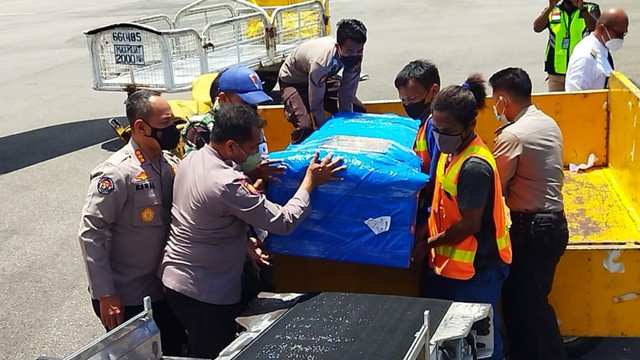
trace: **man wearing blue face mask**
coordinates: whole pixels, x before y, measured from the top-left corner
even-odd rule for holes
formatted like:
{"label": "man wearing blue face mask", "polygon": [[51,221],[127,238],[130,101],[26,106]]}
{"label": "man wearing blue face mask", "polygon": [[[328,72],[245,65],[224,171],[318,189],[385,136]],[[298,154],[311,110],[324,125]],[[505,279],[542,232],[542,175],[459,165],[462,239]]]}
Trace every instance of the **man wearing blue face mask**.
{"label": "man wearing blue face mask", "polygon": [[621,49],[628,30],[629,20],[625,11],[619,8],[612,8],[602,14],[598,20],[596,27],[593,33],[583,39],[575,48],[573,53],[570,58],[567,71],[567,76],[565,86],[565,91],[576,91],[606,88],[608,79],[614,68],[608,60],[610,52],[615,52]]}
{"label": "man wearing blue face mask", "polygon": [[323,126],[326,120],[324,105],[326,94],[327,81],[338,74],[342,69],[342,75],[338,92],[338,111],[353,112],[356,93],[360,77],[364,46],[367,40],[367,29],[363,23],[355,19],[343,19],[337,23],[336,39],[329,36],[307,41],[303,43],[291,54],[286,59],[279,72],[279,82],[286,119],[294,125],[295,129],[291,136],[292,143],[297,144],[306,139],[315,129]]}

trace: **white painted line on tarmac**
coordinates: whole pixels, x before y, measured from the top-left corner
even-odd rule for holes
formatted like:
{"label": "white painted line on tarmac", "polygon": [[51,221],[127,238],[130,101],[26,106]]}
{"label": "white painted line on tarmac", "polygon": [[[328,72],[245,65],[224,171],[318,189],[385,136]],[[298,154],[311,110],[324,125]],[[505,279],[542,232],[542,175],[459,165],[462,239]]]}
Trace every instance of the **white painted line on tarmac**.
{"label": "white painted line on tarmac", "polygon": [[35,15],[35,13],[33,12],[19,12],[15,13],[0,13],[0,16],[18,16],[31,15]]}

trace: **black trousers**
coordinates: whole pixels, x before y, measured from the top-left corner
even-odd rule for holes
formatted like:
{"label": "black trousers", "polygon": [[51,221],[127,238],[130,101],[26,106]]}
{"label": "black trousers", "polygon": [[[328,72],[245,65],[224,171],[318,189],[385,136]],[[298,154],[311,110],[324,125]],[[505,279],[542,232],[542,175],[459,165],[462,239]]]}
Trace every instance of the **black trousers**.
{"label": "black trousers", "polygon": [[187,331],[190,351],[189,357],[214,359],[227,346],[234,340],[237,328],[235,320],[237,316],[238,304],[226,305],[216,305],[202,302],[165,287],[165,292],[166,298],[179,320]]}
{"label": "black trousers", "polygon": [[[187,337],[184,329],[173,312],[166,300],[152,303],[153,315],[154,320],[158,326],[161,335],[162,351],[163,355],[170,356],[181,356],[183,347],[186,343]],[[124,321],[127,321],[145,310],[143,305],[135,306],[124,306]],[[92,305],[95,314],[100,318],[100,309],[99,300],[92,299]]]}
{"label": "black trousers", "polygon": [[566,360],[567,356],[553,307],[548,303],[548,296],[551,291],[556,267],[567,246],[569,234],[564,212],[531,214],[511,212],[512,223],[510,234],[513,251],[513,259],[510,269],[510,274],[502,287],[502,308],[509,344],[509,360],[533,359],[540,360]]}

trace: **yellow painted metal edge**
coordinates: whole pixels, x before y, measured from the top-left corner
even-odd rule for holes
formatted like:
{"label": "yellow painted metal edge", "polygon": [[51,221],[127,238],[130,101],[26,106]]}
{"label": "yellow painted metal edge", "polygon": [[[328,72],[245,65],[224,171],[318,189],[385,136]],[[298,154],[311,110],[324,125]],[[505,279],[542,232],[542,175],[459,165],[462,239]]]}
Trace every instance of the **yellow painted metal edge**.
{"label": "yellow painted metal edge", "polygon": [[615,194],[617,195],[621,202],[628,211],[629,216],[634,223],[637,229],[640,231],[640,217],[637,213],[632,201],[626,194],[624,190],[618,183],[613,174],[609,171],[605,171],[604,174],[606,178],[611,184],[612,188],[615,189]]}
{"label": "yellow painted metal edge", "polygon": [[640,90],[631,80],[621,73],[619,72],[614,71],[612,74],[615,78],[619,80],[623,85],[627,87],[629,91],[633,93],[639,100],[640,98]]}

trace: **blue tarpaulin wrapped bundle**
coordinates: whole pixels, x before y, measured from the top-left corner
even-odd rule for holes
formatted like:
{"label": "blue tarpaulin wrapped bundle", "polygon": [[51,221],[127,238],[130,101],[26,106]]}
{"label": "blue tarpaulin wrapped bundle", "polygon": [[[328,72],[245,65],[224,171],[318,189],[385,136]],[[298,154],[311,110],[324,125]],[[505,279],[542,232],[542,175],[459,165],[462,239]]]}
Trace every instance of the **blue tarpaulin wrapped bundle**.
{"label": "blue tarpaulin wrapped bundle", "polygon": [[418,198],[418,194],[430,177],[420,171],[421,161],[412,149],[420,123],[409,118],[391,115],[340,113],[333,118],[300,145],[291,145],[284,151],[272,153],[269,158],[284,160],[287,170],[280,183],[271,183],[267,194],[270,200],[284,205],[293,195],[300,185],[313,154],[318,150],[321,158],[330,152],[343,158],[347,169],[338,174],[345,181],[331,182],[316,188],[311,198],[312,213],[292,234],[285,236],[271,234],[267,249],[273,253],[405,268],[409,266],[413,241]]}

